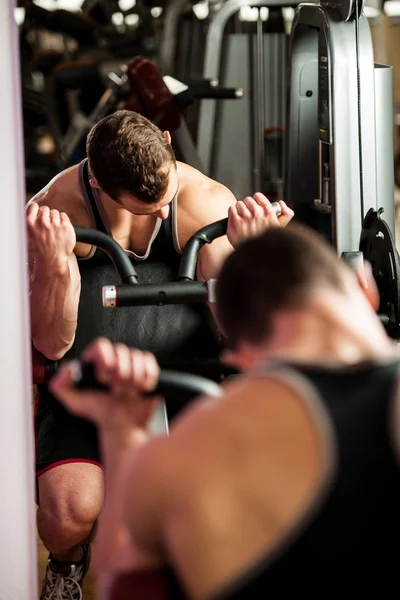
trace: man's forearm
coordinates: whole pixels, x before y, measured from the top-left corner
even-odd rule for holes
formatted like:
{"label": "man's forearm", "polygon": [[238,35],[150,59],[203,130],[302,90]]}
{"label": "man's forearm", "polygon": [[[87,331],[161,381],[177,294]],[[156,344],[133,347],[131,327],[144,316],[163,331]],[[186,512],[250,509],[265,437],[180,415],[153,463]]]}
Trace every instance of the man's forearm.
{"label": "man's forearm", "polygon": [[147,434],[143,431],[128,429],[126,430],[110,431],[104,430],[100,431],[101,449],[105,472],[105,501],[99,520],[99,527],[96,540],[95,557],[95,564],[100,586],[107,584],[118,573],[131,570],[136,564],[132,539],[125,521],[123,510],[124,505],[123,500],[126,482],[126,468],[133,457],[136,450],[149,440]]}
{"label": "man's forearm", "polygon": [[[233,246],[229,243],[228,239],[225,237],[216,240],[210,245],[203,247],[200,253],[196,271],[197,279],[201,281],[206,281],[212,279],[217,279],[220,270],[224,262],[227,258],[234,250]],[[218,331],[219,327],[216,316],[216,306],[214,302],[208,304],[216,330]]]}
{"label": "man's forearm", "polygon": [[72,345],[75,335],[77,320],[80,291],[80,275],[75,255],[55,267],[46,269],[36,262],[34,266],[30,288],[31,331],[32,341],[36,349],[52,360],[60,360]]}
{"label": "man's forearm", "polygon": [[226,237],[215,240],[211,245],[207,245],[202,248],[200,252],[197,264],[196,272],[197,280],[204,281],[217,278],[220,270],[225,261],[234,250],[233,246],[229,242]]}

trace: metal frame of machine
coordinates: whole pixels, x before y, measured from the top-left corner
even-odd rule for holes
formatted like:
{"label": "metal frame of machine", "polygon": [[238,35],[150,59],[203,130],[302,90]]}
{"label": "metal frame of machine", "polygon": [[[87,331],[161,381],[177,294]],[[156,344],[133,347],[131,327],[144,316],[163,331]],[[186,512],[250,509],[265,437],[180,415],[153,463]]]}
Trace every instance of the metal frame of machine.
{"label": "metal frame of machine", "polygon": [[327,222],[328,235],[339,254],[358,248],[364,219],[369,209],[384,209],[384,217],[394,235],[394,192],[392,102],[391,88],[392,80],[391,66],[374,65],[372,41],[368,22],[364,14],[357,18],[351,16],[344,20],[340,13],[340,5],[336,8],[322,4],[300,4],[296,10],[291,35],[289,57],[287,152],[285,196],[295,210],[299,218],[319,229],[318,223]]}
{"label": "metal frame of machine", "polygon": [[[292,3],[286,0],[227,0],[215,14],[209,27],[206,42],[203,76],[208,79],[217,78],[224,85],[239,85],[244,88],[244,102],[239,108],[225,105],[221,108],[216,101],[202,102],[200,107],[197,148],[207,174],[219,180],[233,190],[238,196],[249,193],[251,186],[258,190],[263,190],[264,152],[264,126],[284,127],[285,115],[286,59],[287,35],[264,33],[262,19],[258,18],[256,34],[230,34],[233,43],[224,49],[226,38],[224,34],[228,21],[243,7],[290,7]],[[246,108],[246,102],[252,103]]]}

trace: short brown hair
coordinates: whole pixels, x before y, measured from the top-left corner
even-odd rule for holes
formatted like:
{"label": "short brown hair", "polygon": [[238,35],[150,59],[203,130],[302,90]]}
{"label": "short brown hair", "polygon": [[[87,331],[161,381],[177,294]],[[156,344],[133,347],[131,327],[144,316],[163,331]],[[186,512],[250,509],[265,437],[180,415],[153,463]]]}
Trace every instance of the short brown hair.
{"label": "short brown hair", "polygon": [[92,128],[87,137],[86,148],[90,171],[96,180],[101,189],[114,200],[119,201],[120,193],[128,193],[146,203],[157,203],[163,196],[167,190],[169,170],[175,163],[175,156],[172,148],[159,128],[142,115],[128,110],[120,110],[102,119]]}
{"label": "short brown hair", "polygon": [[274,316],[278,311],[304,306],[316,286],[323,286],[344,291],[345,287],[344,283],[343,270],[348,268],[343,261],[342,266],[334,251],[317,233],[303,226],[292,224],[286,228],[276,228],[268,230],[258,237],[247,240],[234,252],[228,257],[221,269],[216,286],[216,304],[218,321],[230,347],[235,348],[240,341],[247,341],[256,344],[266,340],[271,331]]}

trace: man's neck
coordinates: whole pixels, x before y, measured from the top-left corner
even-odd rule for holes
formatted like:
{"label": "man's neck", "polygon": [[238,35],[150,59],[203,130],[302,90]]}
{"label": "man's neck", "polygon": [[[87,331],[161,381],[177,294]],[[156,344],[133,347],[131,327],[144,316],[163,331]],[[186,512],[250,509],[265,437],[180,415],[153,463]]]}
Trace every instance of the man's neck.
{"label": "man's neck", "polygon": [[[333,298],[331,308],[321,309],[321,306],[313,306],[302,314],[296,328],[297,334],[291,337],[290,342],[275,352],[266,348],[266,357],[291,362],[311,364],[351,365],[367,361],[379,361],[396,357],[398,353],[395,343],[389,338],[372,310],[361,302],[347,303],[341,299]],[[342,306],[338,307],[338,302],[345,302]]]}
{"label": "man's neck", "polygon": [[124,207],[113,200],[104,192],[98,188],[98,196],[103,207],[109,214],[120,214],[128,212]]}

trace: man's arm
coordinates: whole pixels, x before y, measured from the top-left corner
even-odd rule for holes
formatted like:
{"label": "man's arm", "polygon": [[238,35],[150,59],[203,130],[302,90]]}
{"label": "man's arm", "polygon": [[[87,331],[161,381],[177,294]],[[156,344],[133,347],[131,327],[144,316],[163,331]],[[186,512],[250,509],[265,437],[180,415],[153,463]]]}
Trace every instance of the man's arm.
{"label": "man's arm", "polygon": [[[236,198],[229,189],[222,185],[214,182],[213,186],[206,186],[194,189],[185,189],[183,193],[179,198],[178,223],[180,245],[182,250],[193,234],[203,227],[217,221],[228,217],[229,207],[236,205]],[[197,266],[197,276],[200,281],[215,278],[225,258],[234,250],[226,236],[216,239],[212,244],[207,244],[200,250]]]}
{"label": "man's arm", "polygon": [[68,216],[54,208],[45,199],[39,203],[31,200],[27,208],[27,223],[30,288],[31,338],[35,348],[51,360],[60,360],[73,344],[77,323],[78,308],[80,295],[80,274],[74,250],[76,239],[74,230]]}
{"label": "man's arm", "polygon": [[[163,562],[162,532],[161,521],[164,498],[163,489],[169,489],[169,484],[164,482],[168,473],[165,446],[168,439],[161,437],[149,441],[148,426],[157,403],[141,396],[142,391],[155,389],[158,377],[158,366],[152,354],[130,349],[120,344],[114,345],[106,339],[99,339],[87,348],[81,358],[82,362],[93,363],[98,380],[110,387],[110,393],[85,390],[75,390],[73,386],[73,369],[67,365],[61,368],[51,382],[51,390],[65,405],[70,412],[94,422],[98,428],[105,471],[105,501],[99,521],[99,527],[95,545],[95,562],[99,587],[103,590],[111,585],[115,577],[132,570],[153,567]],[[135,526],[132,530],[131,519],[135,518]]]}
{"label": "man's arm", "polygon": [[282,214],[277,217],[269,200],[260,192],[251,197],[247,197],[242,201],[237,202],[233,194],[225,187],[215,182],[215,185],[202,189],[185,191],[180,208],[183,213],[180,217],[179,224],[180,241],[182,248],[193,234],[201,228],[214,222],[228,217],[227,235],[218,238],[210,244],[206,244],[200,251],[197,266],[197,278],[203,281],[217,277],[220,268],[227,257],[244,239],[260,234],[264,230],[274,226],[286,226],[295,214],[284,202],[280,202]]}
{"label": "man's arm", "polygon": [[105,480],[105,501],[99,520],[99,527],[94,549],[95,560],[99,589],[107,589],[119,575],[136,570],[154,568],[165,562],[162,540],[162,527],[161,518],[164,495],[161,483],[165,478],[160,476],[159,466],[165,464],[165,440],[161,438],[149,441],[146,433],[136,431],[132,428],[113,430],[106,428],[100,428],[100,442],[104,464]]}

